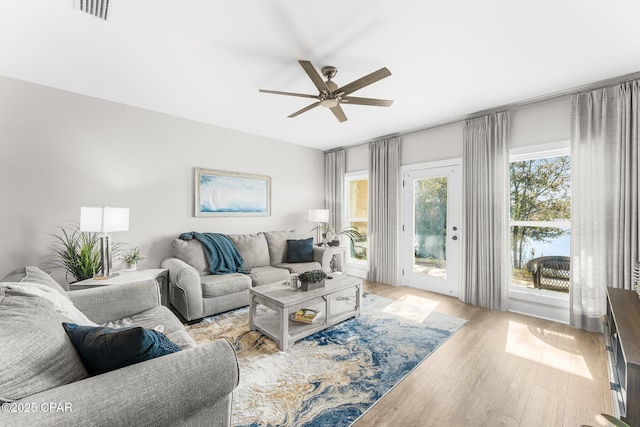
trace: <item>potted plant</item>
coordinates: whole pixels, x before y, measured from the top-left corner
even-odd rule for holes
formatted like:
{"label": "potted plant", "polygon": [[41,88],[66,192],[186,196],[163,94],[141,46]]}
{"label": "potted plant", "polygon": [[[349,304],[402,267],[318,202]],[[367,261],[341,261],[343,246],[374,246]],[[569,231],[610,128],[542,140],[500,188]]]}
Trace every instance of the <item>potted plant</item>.
{"label": "potted plant", "polygon": [[310,231],[321,230],[323,238],[323,240],[327,241],[327,246],[339,246],[340,243],[339,236],[342,235],[348,238],[352,243],[352,244],[365,238],[359,231],[358,227],[351,225],[345,227],[339,231],[336,231],[332,226],[327,223],[322,223],[324,224],[314,227]]}
{"label": "potted plant", "polygon": [[[49,248],[52,253],[53,260],[49,264],[53,269],[60,270],[65,272],[65,278],[68,282],[70,275],[73,279],[71,283],[93,278],[101,269],[100,246],[99,239],[97,233],[80,232],[79,223],[73,222],[67,227],[59,227],[61,234],[59,235],[51,234],[55,239]],[[113,252],[118,251],[119,243],[113,246]]]}
{"label": "potted plant", "polygon": [[300,281],[302,290],[307,291],[324,287],[325,283],[325,279],[329,276],[323,271],[321,270],[311,270],[302,273],[298,275],[298,280]]}
{"label": "potted plant", "polygon": [[139,248],[135,247],[128,250],[123,256],[123,260],[126,265],[127,270],[136,270],[138,262],[147,258],[141,254]]}

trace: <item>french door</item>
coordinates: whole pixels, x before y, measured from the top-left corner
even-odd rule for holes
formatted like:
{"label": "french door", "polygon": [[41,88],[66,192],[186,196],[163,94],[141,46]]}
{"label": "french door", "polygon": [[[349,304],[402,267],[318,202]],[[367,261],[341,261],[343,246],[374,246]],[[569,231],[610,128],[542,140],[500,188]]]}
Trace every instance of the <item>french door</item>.
{"label": "french door", "polygon": [[461,169],[459,164],[445,166],[427,167],[405,171],[403,175],[402,275],[400,282],[404,285],[458,297],[459,289],[461,201]]}

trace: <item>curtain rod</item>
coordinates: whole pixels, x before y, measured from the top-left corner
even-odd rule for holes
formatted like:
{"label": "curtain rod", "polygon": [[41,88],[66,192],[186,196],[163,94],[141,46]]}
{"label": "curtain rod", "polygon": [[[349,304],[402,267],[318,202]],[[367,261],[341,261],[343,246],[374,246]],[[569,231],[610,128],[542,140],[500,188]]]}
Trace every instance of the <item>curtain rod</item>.
{"label": "curtain rod", "polygon": [[506,110],[514,109],[570,95],[574,95],[588,91],[607,87],[638,79],[640,79],[640,71],[631,73],[599,81],[568,89],[503,105],[440,121],[427,125],[370,139],[366,141],[339,147],[323,151],[327,153],[343,149],[352,148],[367,144],[372,141],[382,139],[387,139],[395,137],[400,137],[413,134],[473,118]]}

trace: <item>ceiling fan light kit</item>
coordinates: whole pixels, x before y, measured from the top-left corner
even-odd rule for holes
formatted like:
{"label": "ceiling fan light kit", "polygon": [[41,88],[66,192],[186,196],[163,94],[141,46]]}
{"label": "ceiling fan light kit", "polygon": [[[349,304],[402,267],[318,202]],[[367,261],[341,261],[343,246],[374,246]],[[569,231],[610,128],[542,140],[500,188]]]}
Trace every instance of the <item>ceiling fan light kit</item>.
{"label": "ceiling fan light kit", "polygon": [[337,68],[332,66],[326,66],[321,68],[321,73],[327,79],[325,82],[310,61],[304,60],[298,60],[300,64],[319,91],[318,95],[304,94],[260,89],[260,93],[267,93],[316,99],[317,101],[295,112],[287,117],[291,118],[295,117],[320,105],[330,109],[339,122],[343,122],[347,120],[346,116],[340,105],[343,103],[354,105],[380,106],[389,107],[394,101],[388,100],[370,98],[350,97],[349,94],[378,81],[391,75],[391,72],[385,67],[341,87],[332,81],[337,73]]}

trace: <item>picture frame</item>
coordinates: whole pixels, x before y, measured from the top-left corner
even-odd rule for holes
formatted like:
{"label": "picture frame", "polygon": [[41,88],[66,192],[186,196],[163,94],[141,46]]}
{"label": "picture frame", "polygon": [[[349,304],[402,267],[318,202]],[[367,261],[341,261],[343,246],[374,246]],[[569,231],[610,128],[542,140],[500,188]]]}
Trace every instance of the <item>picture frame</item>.
{"label": "picture frame", "polygon": [[270,176],[197,168],[195,168],[195,217],[204,217],[245,216],[271,216],[271,180]]}

